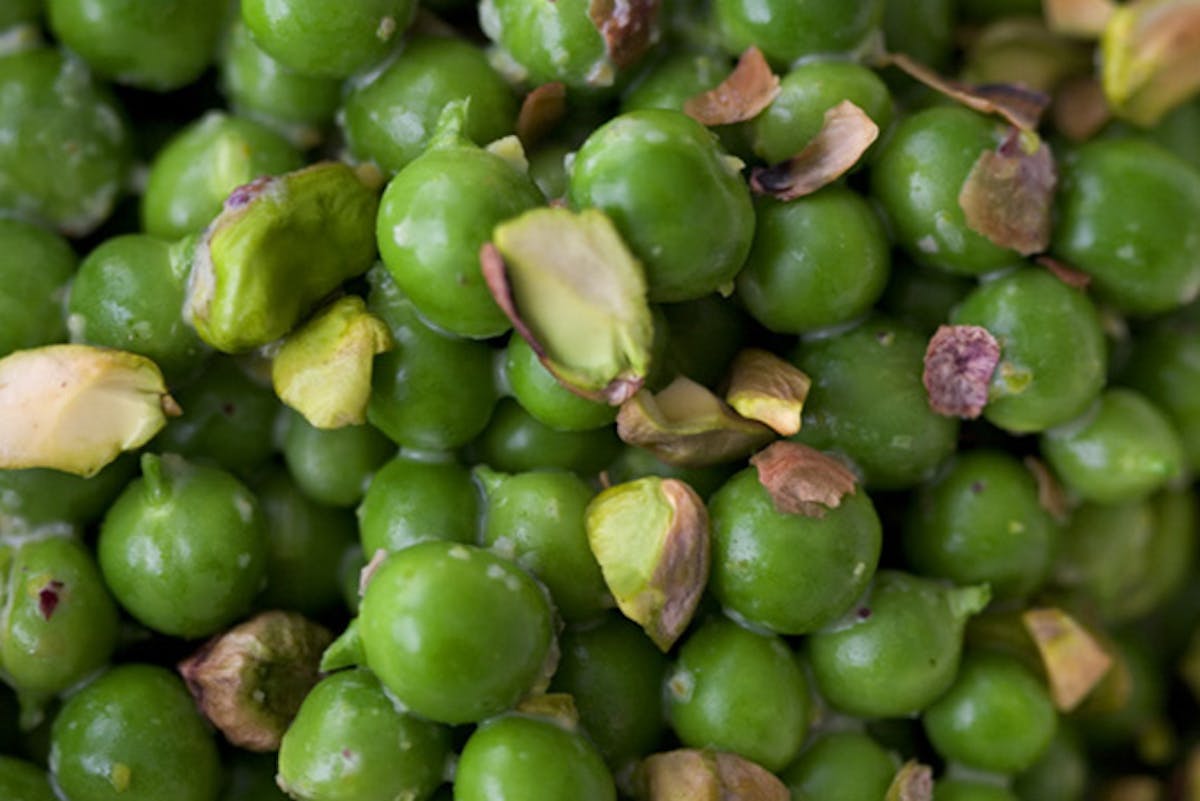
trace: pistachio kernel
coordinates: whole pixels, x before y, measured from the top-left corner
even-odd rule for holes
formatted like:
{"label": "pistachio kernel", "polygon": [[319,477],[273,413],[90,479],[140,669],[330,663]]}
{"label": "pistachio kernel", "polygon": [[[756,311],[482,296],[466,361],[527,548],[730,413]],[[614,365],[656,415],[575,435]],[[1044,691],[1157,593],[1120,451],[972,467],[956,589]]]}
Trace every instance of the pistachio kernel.
{"label": "pistachio kernel", "polygon": [[1013,127],[1003,142],[994,150],[986,150],[977,159],[962,186],[958,199],[968,227],[998,246],[1010,249],[1027,256],[1044,251],[1049,245],[1052,227],[1052,207],[1058,174],[1050,148],[1036,134]]}
{"label": "pistachio kernel", "polygon": [[547,719],[565,729],[573,731],[578,729],[580,718],[573,696],[568,693],[536,693],[525,697],[515,706],[515,711],[519,714]]}
{"label": "pistachio kernel", "polygon": [[1001,351],[999,343],[991,333],[981,326],[957,325],[941,325],[931,339],[924,357],[923,383],[928,394],[930,408],[939,414],[974,419],[981,414],[988,401],[990,383],[1000,361]]}
{"label": "pistachio kernel", "polygon": [[1086,629],[1067,613],[1058,608],[1036,608],[1027,610],[1021,616],[1025,628],[1038,649],[1055,704],[1062,712],[1072,711],[1100,683],[1113,664],[1113,658]]}
{"label": "pistachio kernel", "polygon": [[771,497],[776,510],[785,514],[795,514],[818,518],[840,505],[843,498],[856,492],[856,476],[841,462],[801,443],[779,440],[752,457],[750,462],[757,470],[759,481]]}
{"label": "pistachio kernel", "polygon": [[648,801],[758,801],[788,801],[790,792],[780,779],[759,765],[734,754],[703,749],[679,749],[653,755],[644,760],[640,768],[640,797]]}
{"label": "pistachio kernel", "polygon": [[811,384],[811,379],[797,367],[767,351],[749,347],[738,353],[730,369],[729,387],[726,393],[726,400],[733,409],[745,418],[763,423],[782,436],[792,436],[800,430],[802,412]]}
{"label": "pistachio kernel", "polygon": [[619,69],[634,64],[645,54],[658,38],[657,22],[660,0],[591,0],[588,10],[589,17],[604,39],[609,60]]}
{"label": "pistachio kernel", "polygon": [[761,51],[752,45],[743,52],[734,70],[718,85],[712,89],[698,94],[685,101],[682,111],[705,126],[729,125],[752,119],[766,109],[781,92],[780,79],[773,72]]}
{"label": "pistachio kernel", "polygon": [[1085,38],[1098,38],[1104,30],[1117,6],[1116,0],[1043,0],[1043,14],[1050,30],[1064,35]]}
{"label": "pistachio kernel", "polygon": [[1100,43],[1100,56],[1104,93],[1115,115],[1143,127],[1153,126],[1168,112],[1194,95],[1200,87],[1200,50],[1196,47],[1200,36],[1200,4],[1193,0],[1139,0],[1115,7],[1106,24]]}
{"label": "pistachio kernel", "polygon": [[879,136],[879,128],[866,112],[847,99],[825,112],[822,128],[804,148],[789,160],[773,166],[754,168],[749,184],[755,193],[769,195],[785,202],[813,193],[836,180],[854,167]]}
{"label": "pistachio kernel", "polygon": [[566,114],[566,85],[557,81],[537,86],[526,94],[519,111],[515,126],[516,134],[526,148],[532,147],[554,129]]}
{"label": "pistachio kernel", "polygon": [[930,801],[933,797],[933,781],[931,768],[914,760],[910,760],[900,767],[888,788],[884,801]]}

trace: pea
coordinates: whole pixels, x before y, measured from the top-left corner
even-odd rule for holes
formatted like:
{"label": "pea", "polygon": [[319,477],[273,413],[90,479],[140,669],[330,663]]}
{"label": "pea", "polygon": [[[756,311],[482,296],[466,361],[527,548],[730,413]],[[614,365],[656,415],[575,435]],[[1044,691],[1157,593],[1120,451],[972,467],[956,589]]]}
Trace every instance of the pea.
{"label": "pea", "polygon": [[136,471],[136,456],[123,455],[88,479],[51,469],[35,468],[16,470],[0,470],[0,517],[10,516],[34,525],[61,521],[73,524],[89,523],[99,519]]}
{"label": "pea", "polygon": [[1147,330],[1139,331],[1132,354],[1121,377],[1122,382],[1141,392],[1166,414],[1181,438],[1188,465],[1193,472],[1200,466],[1200,402],[1200,386],[1196,383],[1200,378],[1200,339],[1196,335],[1196,321],[1188,314],[1162,319]]}
{"label": "pea", "polygon": [[614,485],[631,481],[647,476],[653,475],[665,478],[677,478],[684,481],[703,498],[708,498],[725,483],[738,468],[735,462],[700,468],[684,468],[662,462],[647,450],[634,446],[625,446],[606,470],[610,481]]}
{"label": "pea", "polygon": [[6,4],[0,12],[0,30],[20,23],[36,22],[42,11],[42,0],[14,0]]}
{"label": "pea", "polygon": [[883,28],[887,45],[892,52],[906,53],[920,62],[938,70],[944,70],[952,58],[954,42],[953,37],[956,13],[955,0],[918,0],[908,4],[889,2],[885,4]]}
{"label": "pea", "polygon": [[621,111],[626,112],[644,109],[666,109],[680,111],[688,99],[717,85],[729,74],[729,65],[725,58],[702,52],[679,52],[667,56],[647,65],[633,80],[622,97]]}
{"label": "pea", "polygon": [[375,470],[396,453],[395,445],[378,430],[369,425],[346,426],[338,429],[317,429],[296,413],[288,413],[281,450],[289,471],[300,488],[315,501],[334,507],[354,507],[360,502]]}
{"label": "pea", "polygon": [[604,39],[589,15],[590,7],[585,0],[565,0],[561,3],[548,4],[527,0],[487,0],[479,5],[480,26],[489,39],[498,44],[516,65],[520,79],[536,84],[559,81],[574,89],[585,91],[609,86],[615,81],[616,71],[608,56]]}
{"label": "pea", "polygon": [[1014,793],[1023,801],[1080,801],[1084,798],[1088,782],[1089,767],[1082,743],[1077,733],[1061,720],[1048,747],[1039,760],[1016,777],[1013,784]]}
{"label": "pea", "polygon": [[747,0],[715,0],[712,13],[723,47],[731,54],[739,53],[752,44],[757,45],[772,62],[778,65],[791,64],[805,55],[852,51],[881,23],[884,4],[881,0],[769,0],[760,4]]}
{"label": "pea", "polygon": [[497,404],[491,421],[469,450],[476,460],[497,470],[516,473],[542,468],[571,470],[587,476],[597,473],[615,458],[621,444],[612,428],[600,428],[583,431],[559,431],[546,426],[530,415],[512,399],[504,398]]}
{"label": "pea", "polygon": [[504,374],[513,395],[522,408],[539,422],[551,428],[562,431],[583,431],[609,425],[615,420],[617,408],[581,397],[567,390],[542,364],[524,337],[515,334],[510,336],[505,353]]}
{"label": "pea", "polygon": [[725,376],[730,364],[745,344],[749,333],[750,319],[738,306],[724,301],[719,295],[710,294],[703,297],[685,302],[665,304],[659,307],[665,320],[668,336],[664,359],[666,372],[686,376],[706,386],[715,387]]}
{"label": "pea", "polygon": [[[61,298],[76,267],[76,258],[67,242],[49,230],[17,220],[0,219],[0,321],[0,357],[16,350],[64,341],[67,335],[61,310]],[[32,264],[39,265],[35,271],[27,268]]]}
{"label": "pea", "polygon": [[18,801],[54,801],[55,797],[48,780],[46,772],[37,766],[11,756],[0,756],[0,791],[8,798]]}
{"label": "pea", "polygon": [[480,504],[477,489],[468,470],[450,459],[417,458],[401,454],[383,465],[372,477],[357,512],[363,551],[373,554],[378,550],[397,551],[423,541],[437,539],[473,544],[476,538]]}
{"label": "pea", "polygon": [[898,768],[897,759],[867,734],[850,731],[835,731],[820,736],[811,742],[797,759],[780,774],[797,800],[852,801],[863,798],[884,798]]}
{"label": "pea", "polygon": [[933,268],[920,267],[905,260],[898,260],[893,263],[888,282],[879,303],[880,309],[888,315],[918,330],[932,335],[937,328],[948,321],[953,310],[977,284],[970,278],[949,273]]}

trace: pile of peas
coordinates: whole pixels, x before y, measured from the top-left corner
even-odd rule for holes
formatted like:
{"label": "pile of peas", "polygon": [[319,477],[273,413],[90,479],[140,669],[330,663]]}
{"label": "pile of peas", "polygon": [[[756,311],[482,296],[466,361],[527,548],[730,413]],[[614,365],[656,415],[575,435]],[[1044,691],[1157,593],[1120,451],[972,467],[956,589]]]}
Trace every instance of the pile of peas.
{"label": "pile of peas", "polygon": [[[1152,120],[1097,100],[1095,41],[1049,28],[1036,0],[410,0],[0,0],[0,360],[127,357],[169,393],[150,428],[72,473],[74,436],[142,420],[117,365],[70,405],[52,389],[13,423],[12,390],[35,371],[1,373],[0,433],[36,428],[64,462],[39,462],[0,437],[0,795],[10,801],[605,801],[619,798],[802,801],[1163,801],[1200,797],[1200,594],[1194,478],[1200,448],[1200,101],[1178,100]],[[969,84],[1019,84],[1057,103],[1020,147],[1054,155],[1048,241],[1027,251],[969,221],[960,198],[981,156],[1016,142],[1009,120],[934,91],[889,64],[887,51]],[[597,272],[562,290],[553,250],[533,255],[548,277],[517,289],[558,327],[551,343],[522,335],[481,268],[480,248],[535,217],[570,234],[615,239],[627,277],[611,285]],[[751,174],[801,154],[844,100],[879,132],[847,174],[793,200],[751,190]],[[944,414],[931,406],[925,352],[936,332],[984,329],[998,348],[980,416]],[[779,82],[760,107],[708,128],[686,113],[752,46]],[[799,430],[768,427],[720,401],[748,352]],[[611,342],[637,350],[632,385],[567,386],[562,363],[605,353]],[[624,417],[669,388],[705,402],[673,406],[656,445],[630,434]],[[767,474],[768,453],[808,459],[799,505],[787,505]],[[1091,96],[1094,125],[1061,109]]]}

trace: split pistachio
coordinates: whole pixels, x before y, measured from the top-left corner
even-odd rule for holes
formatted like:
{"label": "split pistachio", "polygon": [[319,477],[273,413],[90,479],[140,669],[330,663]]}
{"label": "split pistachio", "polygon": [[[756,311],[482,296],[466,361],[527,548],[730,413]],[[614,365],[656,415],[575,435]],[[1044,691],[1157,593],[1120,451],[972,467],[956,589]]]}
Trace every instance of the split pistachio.
{"label": "split pistachio", "polygon": [[278,396],[284,403],[298,411],[316,428],[329,429],[364,423],[371,389],[372,367],[374,356],[392,349],[394,343],[387,324],[366,310],[365,302],[357,296],[346,296],[323,308],[309,321],[287,337],[272,362],[272,382]]}
{"label": "split pistachio", "polygon": [[593,208],[577,213],[561,208],[537,208],[494,228],[494,242],[483,245],[480,255],[483,274],[495,300],[550,372],[568,389],[577,394],[616,405],[633,395],[642,385],[650,365],[653,328],[643,268],[627,247],[607,215]]}
{"label": "split pistachio", "polygon": [[222,352],[237,353],[270,343],[287,334],[316,305],[348,279],[367,271],[376,257],[375,222],[378,192],[364,184],[352,168],[339,162],[324,162],[279,176],[262,178],[233,191],[226,201],[222,211],[209,226],[195,252],[184,312],[203,340]]}
{"label": "split pistachio", "polygon": [[1066,35],[1088,38],[1095,38],[1100,36],[1117,6],[1116,0],[1043,0],[1043,13],[1050,30]]}
{"label": "split pistachio", "polygon": [[1028,456],[1022,461],[1034,478],[1036,485],[1039,505],[1057,521],[1061,523],[1066,522],[1070,509],[1065,488],[1045,463],[1033,456]]}
{"label": "split pistachio", "polygon": [[1055,704],[1062,711],[1072,711],[1097,686],[1112,666],[1112,658],[1086,629],[1067,613],[1058,608],[1037,608],[1026,610],[1021,616],[1026,630],[1038,649]]}
{"label": "split pistachio", "polygon": [[777,511],[787,514],[795,514],[819,518],[840,505],[843,498],[856,492],[856,476],[840,461],[808,446],[792,441],[777,441],[750,459],[750,463],[756,468],[760,484],[767,490]]}
{"label": "split pistachio", "polygon": [[1087,141],[1100,132],[1111,119],[1112,113],[1100,82],[1093,76],[1077,76],[1063,82],[1056,92],[1052,113],[1055,128],[1069,140],[1076,143]]}
{"label": "split pistachio", "polygon": [[727,78],[711,90],[697,94],[686,101],[683,107],[684,112],[702,124],[708,126],[728,125],[749,120],[757,116],[771,104],[781,91],[780,79],[773,72],[765,57],[757,47],[751,46],[742,54],[736,67]]}
{"label": "split pistachio", "polygon": [[515,126],[516,133],[522,143],[527,147],[531,147],[542,139],[556,127],[566,114],[566,85],[557,81],[537,86],[526,94],[519,111]]}
{"label": "split pistachio", "polygon": [[897,772],[887,791],[884,801],[930,801],[933,797],[933,781],[931,768],[914,760],[909,760]]}
{"label": "split pistachio", "polygon": [[974,419],[981,414],[988,401],[990,384],[1000,360],[1001,350],[998,340],[982,326],[952,325],[941,325],[931,339],[924,357],[923,383],[927,392],[931,409],[941,415]]}
{"label": "split pistachio", "polygon": [[0,359],[0,469],[46,467],[87,477],[93,475],[124,451],[135,450],[150,440],[166,423],[166,417],[180,414],[180,409],[168,393],[162,373],[154,362],[135,353],[84,345],[63,344],[16,351]]}
{"label": "split pistachio", "polygon": [[622,405],[617,417],[617,433],[624,442],[646,449],[662,461],[683,467],[702,467],[744,457],[774,438],[774,432],[764,424],[742,417],[704,386],[681,376],[656,395],[642,389]]}
{"label": "split pistachio", "polygon": [[769,195],[785,202],[811,194],[836,180],[854,167],[879,136],[879,128],[868,114],[849,100],[845,100],[825,112],[822,128],[800,153],[783,163],[763,168],[756,168],[752,171],[750,184],[753,192]]}
{"label": "split pistachio", "polygon": [[604,39],[609,60],[618,68],[624,68],[637,62],[650,48],[658,38],[657,22],[660,0],[591,0],[588,9],[589,17]]}
{"label": "split pistachio", "polygon": [[329,631],[294,612],[267,611],[208,641],[197,653],[180,663],[179,670],[202,712],[235,745],[255,751],[277,751],[282,736],[294,717],[303,699],[319,679],[318,664],[322,651],[332,640]]}
{"label": "split pistachio", "polygon": [[667,652],[690,623],[708,579],[710,564],[710,541],[709,520],[704,501],[683,481],[650,476],[605,489],[588,504],[585,518],[588,541],[608,587],[624,615],[641,626],[660,649]]}
{"label": "split pistachio", "polygon": [[1090,274],[1069,266],[1064,262],[1047,255],[1038,255],[1034,260],[1038,265],[1044,267],[1063,283],[1073,288],[1080,289],[1085,289],[1091,284],[1092,278]]}
{"label": "split pistachio", "polygon": [[527,696],[516,705],[515,711],[520,714],[551,720],[563,728],[570,730],[578,730],[579,722],[579,714],[573,696],[568,693],[538,693]]}
{"label": "split pistachio", "polygon": [[647,801],[789,801],[790,792],[780,779],[759,765],[734,754],[703,749],[680,749],[650,756],[642,764],[639,797]]}
{"label": "split pistachio", "polygon": [[1135,0],[1116,7],[1107,21],[1101,41],[1102,79],[1105,95],[1115,114],[1140,126],[1153,126],[1168,112],[1200,90],[1200,0]]}
{"label": "split pistachio", "polygon": [[750,348],[739,352],[731,367],[726,401],[738,413],[745,418],[763,423],[782,436],[790,436],[800,431],[802,411],[811,385],[811,379],[796,366],[764,350]]}
{"label": "split pistachio", "polygon": [[997,149],[984,151],[974,164],[961,189],[958,200],[969,228],[1001,247],[1008,248],[1026,256],[1044,251],[1049,245],[1052,229],[1052,207],[1057,180],[1057,173],[1051,149],[1033,132],[1024,132],[1014,127]]}

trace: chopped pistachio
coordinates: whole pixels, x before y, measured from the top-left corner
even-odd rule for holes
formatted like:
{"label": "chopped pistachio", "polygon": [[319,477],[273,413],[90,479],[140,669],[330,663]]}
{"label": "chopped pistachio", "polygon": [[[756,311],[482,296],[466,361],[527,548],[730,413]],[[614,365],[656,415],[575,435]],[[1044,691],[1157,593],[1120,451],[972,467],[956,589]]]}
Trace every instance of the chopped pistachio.
{"label": "chopped pistachio", "polygon": [[484,244],[480,254],[482,270],[493,297],[550,372],[572,393],[618,405],[637,391],[643,383],[650,365],[653,328],[643,268],[626,246],[608,216],[592,208],[576,214],[564,208],[540,208],[495,227],[493,243]]}
{"label": "chopped pistachio", "polygon": [[564,83],[555,81],[535,87],[525,96],[519,111],[515,128],[517,136],[526,147],[530,147],[544,138],[562,119],[566,113],[566,91]]}
{"label": "chopped pistachio", "polygon": [[169,395],[161,372],[154,362],[140,355],[124,351],[77,344],[63,344],[16,351],[0,359],[0,469],[43,467],[91,477],[123,452],[141,447],[164,427],[168,415],[178,414],[180,408]]}
{"label": "chopped pistachio", "polygon": [[624,442],[646,449],[663,462],[684,467],[702,467],[744,457],[774,438],[774,433],[765,425],[742,417],[704,386],[681,376],[656,395],[643,389],[622,405],[617,417],[617,433]]}
{"label": "chopped pistachio", "polygon": [[515,170],[520,173],[528,173],[529,165],[525,150],[521,140],[515,135],[508,135],[487,144],[484,149],[488,152],[499,157]]}
{"label": "chopped pistachio", "polygon": [[789,441],[777,441],[751,458],[750,462],[757,470],[759,481],[771,497],[777,511],[787,514],[795,514],[819,518],[824,516],[829,509],[837,508],[845,496],[856,493],[856,477],[846,466],[836,459],[800,443]]}
{"label": "chopped pistachio", "polygon": [[1087,38],[1099,38],[1118,4],[1113,0],[1043,0],[1043,13],[1048,26],[1054,32],[1066,35]]}
{"label": "chopped pistachio", "polygon": [[1073,288],[1084,289],[1088,287],[1092,280],[1092,276],[1087,273],[1072,267],[1062,261],[1046,255],[1039,255],[1033,260],[1039,265],[1047,269],[1063,283]]}
{"label": "chopped pistachio", "polygon": [[1055,128],[1069,140],[1076,143],[1087,141],[1100,132],[1111,119],[1112,114],[1100,82],[1093,76],[1077,76],[1063,82],[1056,92],[1052,113]]}
{"label": "chopped pistachio", "polygon": [[286,334],[325,297],[347,280],[368,270],[376,256],[375,219],[378,200],[376,191],[363,183],[353,169],[342,163],[325,162],[279,176],[262,178],[233,191],[195,250],[184,313],[203,340],[222,352],[241,352],[270,343]]}
{"label": "chopped pistachio", "polygon": [[987,403],[990,384],[1000,359],[1001,349],[995,337],[983,327],[962,325],[941,325],[929,342],[924,358],[923,382],[928,394],[930,407],[939,414],[970,419],[979,417]]}
{"label": "chopped pistachio", "polygon": [[684,481],[649,476],[602,490],[588,505],[585,518],[589,545],[600,566],[605,581],[623,615],[639,624],[662,651],[668,651],[690,622],[708,579],[710,563],[709,519],[704,502]]}
{"label": "chopped pistachio", "polygon": [[235,745],[255,751],[270,751],[278,749],[281,737],[298,710],[301,702],[319,679],[318,664],[322,651],[332,640],[329,631],[294,612],[267,611],[210,640],[192,656],[180,663],[179,670],[202,712]]}
{"label": "chopped pistachio", "polygon": [[576,730],[579,725],[579,714],[573,696],[568,693],[538,693],[527,696],[516,705],[515,711],[521,714],[548,719],[569,730]]}
{"label": "chopped pistachio", "polygon": [[658,38],[657,22],[660,0],[591,0],[589,7],[589,17],[604,39],[609,59],[617,68],[624,68],[637,62],[649,49]]}
{"label": "chopped pistachio", "polygon": [[1045,92],[1052,92],[1059,83],[1070,76],[1090,73],[1092,69],[1092,54],[1090,46],[1070,39],[1049,29],[1041,19],[1024,17],[1008,17],[988,25],[970,45],[962,78],[976,84],[1010,83],[1022,85]]}
{"label": "chopped pistachio", "polygon": [[329,429],[364,423],[371,389],[372,367],[374,356],[392,349],[394,343],[387,324],[367,311],[365,303],[359,296],[346,296],[326,306],[304,325],[287,336],[272,362],[272,381],[277,395],[284,403],[298,411],[316,428]]}
{"label": "chopped pistachio", "polygon": [[764,350],[750,348],[739,352],[730,369],[729,387],[726,393],[726,400],[733,409],[745,418],[763,423],[781,435],[790,436],[800,431],[802,410],[811,385],[811,379],[796,366]]}
{"label": "chopped pistachio", "polygon": [[751,173],[750,186],[756,193],[770,195],[782,201],[789,201],[810,194],[831,183],[851,169],[879,136],[879,128],[866,112],[847,99],[826,111],[821,129],[800,152],[789,160],[773,166],[755,168]]}
{"label": "chopped pistachio", "polygon": [[1093,690],[1077,708],[1088,716],[1111,714],[1126,709],[1134,693],[1133,678],[1130,666],[1119,650],[1108,649],[1113,661],[1112,666]]}
{"label": "chopped pistachio", "polygon": [[788,801],[791,793],[779,778],[755,763],[734,754],[703,749],[679,749],[673,751],[655,754],[643,761],[641,768],[641,791],[638,795],[645,801]]}
{"label": "chopped pistachio", "polygon": [[684,103],[683,111],[694,119],[706,126],[728,125],[749,120],[757,116],[771,104],[781,91],[780,80],[773,72],[765,57],[759,49],[752,45],[743,52],[736,67],[727,78],[714,88],[691,97]]}
{"label": "chopped pistachio", "polygon": [[958,203],[964,213],[968,227],[1001,247],[1009,248],[1027,256],[1043,251],[1048,247],[1052,228],[1052,206],[1057,180],[1057,173],[1051,149],[1034,133],[1012,128],[1009,135],[996,150],[985,150],[975,162],[960,191]]}
{"label": "chopped pistachio", "polygon": [[931,768],[914,760],[908,760],[897,772],[886,793],[884,801],[931,801],[933,794],[933,781]]}
{"label": "chopped pistachio", "polygon": [[1033,456],[1026,456],[1023,463],[1033,476],[1035,480],[1039,505],[1060,523],[1065,522],[1070,510],[1065,489],[1045,463]]}
{"label": "chopped pistachio", "polygon": [[1141,126],[1152,126],[1169,111],[1195,94],[1200,85],[1200,0],[1136,0],[1115,8],[1107,22],[1101,41],[1102,81],[1105,95],[1115,115]]}
{"label": "chopped pistachio", "polygon": [[1057,608],[1037,608],[1025,611],[1022,615],[1023,624],[1039,651],[1055,704],[1062,711],[1072,711],[1097,686],[1112,666],[1112,658],[1089,632],[1066,612]]}

